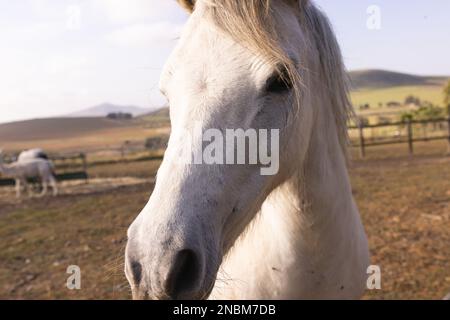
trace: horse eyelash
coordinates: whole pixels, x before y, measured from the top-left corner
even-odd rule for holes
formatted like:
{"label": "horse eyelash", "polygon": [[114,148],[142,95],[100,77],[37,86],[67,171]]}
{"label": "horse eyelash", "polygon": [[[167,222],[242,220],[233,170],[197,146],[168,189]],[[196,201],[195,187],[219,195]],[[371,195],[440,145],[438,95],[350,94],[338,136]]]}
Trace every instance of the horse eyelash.
{"label": "horse eyelash", "polygon": [[269,93],[281,93],[286,92],[293,88],[293,85],[287,74],[287,71],[284,71],[280,73],[278,72],[271,76],[266,82],[266,87],[265,91]]}

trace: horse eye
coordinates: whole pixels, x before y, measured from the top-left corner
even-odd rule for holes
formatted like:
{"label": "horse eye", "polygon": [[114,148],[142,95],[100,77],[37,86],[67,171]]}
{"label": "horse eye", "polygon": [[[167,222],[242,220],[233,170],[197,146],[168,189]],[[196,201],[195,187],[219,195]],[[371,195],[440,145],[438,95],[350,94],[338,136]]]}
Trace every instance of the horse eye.
{"label": "horse eye", "polygon": [[270,93],[283,93],[288,91],[293,88],[292,87],[292,83],[286,73],[281,74],[277,73],[269,78],[267,81],[266,86],[266,91]]}

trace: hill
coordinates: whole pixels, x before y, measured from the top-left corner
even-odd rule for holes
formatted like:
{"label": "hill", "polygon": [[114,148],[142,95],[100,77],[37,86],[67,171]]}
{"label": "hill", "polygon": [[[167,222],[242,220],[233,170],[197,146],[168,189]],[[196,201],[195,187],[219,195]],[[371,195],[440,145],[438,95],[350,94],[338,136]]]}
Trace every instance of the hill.
{"label": "hill", "polygon": [[149,113],[152,109],[147,109],[135,106],[125,106],[117,105],[109,103],[105,103],[85,109],[79,111],[68,115],[68,117],[104,117],[110,113],[129,113],[135,116],[143,115],[144,114]]}
{"label": "hill", "polygon": [[62,139],[109,129],[128,127],[136,125],[136,120],[127,121],[123,120],[113,120],[105,118],[60,118],[38,119],[0,124],[0,143],[19,141],[29,141],[47,139]]}
{"label": "hill", "polygon": [[169,109],[167,106],[156,110],[142,115],[137,118],[147,120],[152,120],[156,118],[160,118],[167,119],[169,118]]}
{"label": "hill", "polygon": [[397,87],[404,86],[443,86],[444,82],[449,78],[445,77],[421,76],[402,73],[383,70],[361,70],[357,71],[348,72],[350,77],[353,90],[370,89],[376,89]]}
{"label": "hill", "polygon": [[60,118],[37,119],[0,124],[0,147],[10,152],[23,150],[31,148],[39,147],[51,152],[63,152],[80,151],[89,152],[95,150],[107,150],[116,149],[123,145],[126,141],[142,142],[147,138],[156,136],[163,133],[167,134],[169,123],[168,117],[164,116],[164,111],[156,111],[154,115],[150,114],[133,118],[127,120],[123,119],[117,120],[104,117]]}

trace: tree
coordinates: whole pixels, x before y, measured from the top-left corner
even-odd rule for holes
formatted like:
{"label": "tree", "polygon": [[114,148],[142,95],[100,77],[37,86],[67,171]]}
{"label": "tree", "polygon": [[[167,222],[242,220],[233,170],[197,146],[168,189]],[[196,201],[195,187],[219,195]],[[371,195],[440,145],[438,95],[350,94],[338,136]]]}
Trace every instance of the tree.
{"label": "tree", "polygon": [[450,81],[448,81],[448,82],[444,88],[444,104],[446,107],[450,106]]}
{"label": "tree", "polygon": [[416,110],[402,113],[401,117],[401,121],[404,122],[410,120],[427,120],[440,119],[444,117],[445,115],[445,111],[442,107],[436,106],[431,103],[426,103],[425,105],[421,107]]}
{"label": "tree", "polygon": [[405,105],[409,105],[412,104],[417,106],[421,106],[421,102],[420,98],[416,97],[412,95],[408,96],[407,96],[405,100]]}
{"label": "tree", "polygon": [[146,149],[153,150],[167,149],[167,146],[169,138],[167,135],[162,135],[160,136],[154,137],[146,139],[145,144]]}
{"label": "tree", "polygon": [[414,116],[411,112],[405,112],[401,114],[401,122],[407,122],[413,120]]}
{"label": "tree", "polygon": [[[427,103],[426,106],[422,106],[417,110],[413,112],[413,119],[416,120],[424,120],[424,121],[436,119],[440,119],[444,117],[445,117],[445,111],[443,108],[436,106],[431,103]],[[427,135],[427,129],[428,125],[427,121],[422,123],[423,133],[424,137],[428,136]],[[436,130],[436,123],[433,123],[433,130]]]}
{"label": "tree", "polygon": [[133,115],[130,113],[126,113],[119,112],[115,113],[109,113],[107,116],[107,118],[112,119],[118,120],[117,119],[121,120],[123,119],[128,120],[133,118]]}
{"label": "tree", "polygon": [[433,105],[431,104],[427,106],[419,108],[418,110],[414,112],[414,118],[417,120],[422,120],[439,119],[443,117],[445,113],[444,109]]}

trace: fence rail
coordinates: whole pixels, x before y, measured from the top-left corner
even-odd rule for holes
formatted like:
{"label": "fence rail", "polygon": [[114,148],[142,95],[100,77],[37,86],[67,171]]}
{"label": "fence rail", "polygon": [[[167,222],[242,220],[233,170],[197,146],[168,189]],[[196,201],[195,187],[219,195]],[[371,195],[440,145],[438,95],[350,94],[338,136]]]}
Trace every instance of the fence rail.
{"label": "fence rail", "polygon": [[[361,158],[366,157],[366,149],[369,147],[398,144],[408,144],[408,149],[411,156],[414,152],[414,143],[419,142],[424,142],[440,140],[448,140],[448,149],[450,152],[450,115],[448,118],[444,118],[425,120],[407,120],[402,122],[398,122],[385,124],[365,125],[361,122],[356,126],[350,126],[348,130],[358,130],[358,143],[352,143],[352,146],[359,148]],[[371,137],[370,141],[364,133],[365,129],[371,129],[386,128],[388,127],[397,127],[402,129],[406,129],[406,135],[401,136],[394,138],[377,138]],[[413,128],[414,125],[421,125],[425,128],[429,124],[443,124],[447,124],[447,132],[445,135],[429,136],[415,136]]]}

